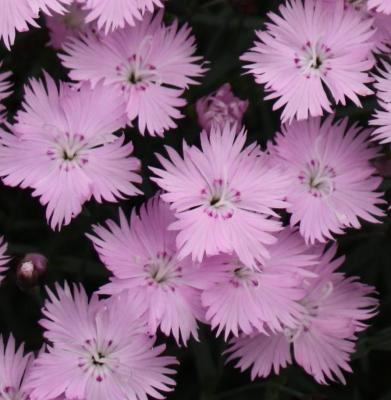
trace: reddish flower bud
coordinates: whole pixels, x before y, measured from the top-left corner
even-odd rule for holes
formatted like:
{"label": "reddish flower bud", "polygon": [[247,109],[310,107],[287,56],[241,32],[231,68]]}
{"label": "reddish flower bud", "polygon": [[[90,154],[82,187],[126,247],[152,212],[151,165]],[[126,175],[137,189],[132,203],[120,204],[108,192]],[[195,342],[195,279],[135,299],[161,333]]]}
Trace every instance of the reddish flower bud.
{"label": "reddish flower bud", "polygon": [[37,253],[28,253],[19,263],[17,267],[16,276],[16,280],[19,287],[23,290],[30,289],[37,285],[39,279],[42,274],[46,271],[47,263],[47,258],[41,254]]}

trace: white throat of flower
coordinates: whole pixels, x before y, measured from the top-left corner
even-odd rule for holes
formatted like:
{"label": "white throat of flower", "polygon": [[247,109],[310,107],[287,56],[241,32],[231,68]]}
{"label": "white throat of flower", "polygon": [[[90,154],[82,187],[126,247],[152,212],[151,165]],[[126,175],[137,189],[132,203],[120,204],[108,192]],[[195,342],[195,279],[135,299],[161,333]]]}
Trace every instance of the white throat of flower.
{"label": "white throat of flower", "polygon": [[319,290],[319,295],[317,299],[309,299],[307,298],[302,300],[300,303],[305,307],[306,311],[299,325],[295,328],[284,328],[284,334],[288,341],[288,342],[292,343],[299,338],[302,333],[306,332],[310,329],[311,325],[313,319],[317,317],[320,308],[325,300],[332,294],[334,288],[332,281],[327,281]]}
{"label": "white throat of flower", "polygon": [[238,259],[230,264],[232,271],[232,275],[229,281],[232,286],[237,288],[238,287],[246,286],[247,287],[258,287],[260,283],[260,278],[262,273],[261,270],[257,271],[254,271],[246,266]]}
{"label": "white throat of flower", "polygon": [[335,188],[335,181],[336,173],[334,169],[328,165],[318,160],[312,159],[308,162],[307,162],[303,170],[299,174],[298,178],[301,184],[305,186],[310,194],[315,197],[328,197],[334,192]]}
{"label": "white throat of flower", "polygon": [[119,359],[111,355],[115,353],[116,349],[112,340],[106,340],[99,342],[95,339],[89,339],[84,342],[78,361],[78,367],[98,382],[102,382],[112,373],[117,371],[121,364]]}
{"label": "white throat of flower", "polygon": [[214,179],[212,184],[202,189],[201,194],[202,199],[205,201],[204,211],[209,217],[214,218],[231,219],[238,204],[240,202],[241,194],[238,190],[231,189],[228,184],[221,179]]}
{"label": "white throat of flower", "polygon": [[157,252],[156,256],[151,258],[144,264],[143,268],[146,275],[146,279],[148,286],[158,286],[166,290],[175,291],[176,281],[182,277],[182,268],[179,263],[176,257],[165,251]]}
{"label": "white throat of flower", "polygon": [[158,73],[156,66],[148,62],[149,57],[153,46],[153,37],[147,36],[142,40],[136,53],[131,55],[123,62],[116,66],[116,72],[119,82],[122,83],[122,91],[128,91],[132,86],[140,90],[145,90],[149,83],[153,83],[162,84],[161,79]]}
{"label": "white throat of flower", "polygon": [[51,145],[47,151],[47,155],[51,158],[50,159],[59,163],[59,165],[67,170],[74,167],[78,165],[80,166],[86,164],[88,161],[88,157],[86,151],[88,147],[88,144],[83,135],[77,134],[72,135],[67,132],[64,134],[59,134],[56,139]]}
{"label": "white throat of flower", "polygon": [[326,75],[330,68],[328,61],[331,55],[331,49],[319,41],[313,42],[307,41],[302,47],[300,53],[296,53],[294,59],[294,64],[308,79],[314,76]]}
{"label": "white throat of flower", "polygon": [[25,393],[22,392],[18,389],[14,387],[9,385],[5,385],[0,391],[0,400],[28,400],[29,396]]}

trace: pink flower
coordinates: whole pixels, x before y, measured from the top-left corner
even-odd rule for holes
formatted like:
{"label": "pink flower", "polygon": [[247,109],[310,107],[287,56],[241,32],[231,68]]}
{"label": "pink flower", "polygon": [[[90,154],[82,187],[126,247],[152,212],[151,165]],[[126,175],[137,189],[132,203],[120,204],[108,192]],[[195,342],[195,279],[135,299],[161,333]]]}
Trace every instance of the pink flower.
{"label": "pink flower", "polygon": [[60,49],[67,39],[71,37],[75,37],[80,34],[86,32],[87,28],[91,27],[91,24],[87,24],[85,20],[88,12],[82,8],[83,6],[84,0],[76,0],[68,6],[65,14],[54,14],[45,18],[47,27],[49,28],[50,40],[49,45],[56,49]]}
{"label": "pink flower", "polygon": [[265,246],[276,242],[275,234],[281,227],[273,208],[284,208],[287,204],[283,201],[286,187],[286,179],[280,170],[270,165],[266,155],[261,152],[255,143],[245,147],[246,133],[243,128],[238,134],[236,127],[228,124],[223,128],[213,125],[210,135],[205,131],[201,133],[201,149],[183,144],[183,158],[172,148],[166,147],[170,159],[157,155],[163,169],[151,168],[157,177],[151,178],[166,192],[162,196],[176,212],[177,221],[171,224],[169,228],[178,231],[177,244],[179,251],[179,258],[183,258],[191,254],[193,259],[200,261],[206,256],[235,252],[242,263],[251,268],[256,268],[258,262],[264,261],[270,254]]}
{"label": "pink flower", "polygon": [[14,43],[16,32],[21,32],[29,30],[29,25],[36,27],[38,26],[34,19],[38,17],[38,14],[34,12],[32,8],[29,4],[28,0],[0,0],[0,8],[2,11],[0,14],[0,39],[2,39],[7,49],[10,50],[11,45]]}
{"label": "pink flower", "polygon": [[10,336],[6,344],[2,336],[0,336],[0,398],[6,400],[10,399],[25,400],[29,400],[28,391],[26,388],[26,376],[31,372],[31,365],[34,357],[31,353],[24,355],[24,346],[22,345],[17,349],[13,336]]}
{"label": "pink flower", "polygon": [[375,12],[383,13],[389,15],[391,14],[391,4],[389,0],[368,0],[367,5],[368,9],[373,10],[377,11]]}
{"label": "pink flower", "polygon": [[137,312],[137,305],[130,302],[124,297],[113,299],[109,302],[100,300],[94,294],[89,302],[83,288],[75,285],[72,291],[66,283],[64,289],[57,285],[55,294],[49,291],[49,298],[43,310],[44,317],[40,324],[46,329],[45,336],[51,343],[46,352],[41,353],[35,361],[26,385],[31,391],[31,400],[51,400],[63,394],[68,399],[101,400],[147,400],[147,395],[157,399],[164,399],[162,392],[170,391],[175,383],[168,375],[175,373],[169,366],[177,362],[173,357],[160,356],[166,346],[155,346],[155,339],[145,334],[143,324]]}
{"label": "pink flower", "polygon": [[33,10],[33,11],[37,13],[41,11],[46,14],[49,15],[53,12],[58,13],[64,13],[66,10],[66,5],[72,4],[71,3],[75,0],[28,0],[28,2]]}
{"label": "pink flower", "polygon": [[[281,332],[288,327],[292,329],[296,328],[306,309],[298,301],[303,299],[306,293],[302,286],[304,278],[314,276],[307,268],[317,262],[317,255],[310,250],[297,232],[286,228],[277,235],[278,242],[268,248],[271,257],[256,270],[246,267],[234,256],[219,256],[206,259],[199,274],[204,274],[205,289],[202,294],[202,302],[206,309],[206,318],[211,324],[213,329],[217,328],[217,335],[224,331],[226,340],[230,333],[238,336],[241,332],[248,335],[254,332]],[[208,277],[211,270],[212,277]]]}
{"label": "pink flower", "polygon": [[346,98],[352,100],[356,106],[362,106],[358,97],[373,94],[366,84],[372,81],[368,73],[375,61],[371,53],[373,46],[371,39],[374,32],[371,26],[373,21],[363,17],[361,13],[350,7],[344,7],[343,0],[332,2],[309,0],[292,0],[279,8],[280,14],[269,13],[270,22],[266,23],[266,30],[257,32],[258,40],[250,51],[244,54],[241,59],[250,63],[246,67],[255,77],[257,83],[264,84],[268,95],[265,99],[277,99],[273,109],[284,108],[282,115],[282,122],[291,121],[295,118],[301,120],[313,116],[323,115],[323,111],[332,112],[331,103],[327,95],[328,91],[336,103],[346,104]]}
{"label": "pink flower", "polygon": [[191,259],[178,260],[174,232],[167,230],[168,226],[175,220],[173,213],[158,197],[154,197],[141,208],[138,216],[134,210],[129,223],[121,210],[119,225],[112,221],[107,221],[107,227],[97,226],[93,227],[95,235],[88,235],[99,254],[102,261],[113,274],[112,281],[101,288],[101,294],[116,294],[128,289],[130,299],[140,299],[146,310],[150,333],[155,334],[158,327],[168,336],[171,332],[178,343],[181,339],[185,344],[191,335],[197,339],[197,318],[202,318],[204,314],[200,303],[200,291],[192,287],[190,277],[195,273],[196,269]]}
{"label": "pink flower", "polygon": [[217,91],[199,99],[196,104],[198,119],[200,126],[204,129],[208,131],[211,129],[212,124],[218,124],[221,126],[228,122],[232,124],[236,123],[239,128],[242,123],[243,114],[245,113],[248,107],[249,103],[248,101],[241,100],[233,95],[230,83],[226,83],[217,90]]}
{"label": "pink flower", "polygon": [[131,196],[141,193],[132,183],[138,183],[142,180],[136,172],[140,165],[139,161],[131,155],[133,148],[132,143],[124,144],[124,138],[113,135],[114,131],[124,126],[126,119],[121,96],[106,87],[97,86],[94,90],[83,84],[78,92],[61,82],[59,89],[50,77],[46,75],[46,83],[32,79],[26,90],[24,102],[24,109],[17,114],[17,123],[14,127],[14,135],[0,130],[0,175],[6,185],[34,188],[33,196],[40,197],[41,204],[47,206],[46,215],[53,229],[60,228],[81,212],[83,204],[93,196],[99,203],[103,200],[114,202],[126,195]]}
{"label": "pink flower", "polygon": [[6,254],[8,246],[6,242],[5,241],[3,236],[0,236],[0,282],[4,279],[4,275],[3,274],[8,270],[8,266],[7,265],[10,259]]}
{"label": "pink flower", "polygon": [[390,47],[391,43],[391,15],[387,15],[380,13],[375,12],[371,12],[367,14],[369,18],[372,18],[373,22],[373,26],[375,29],[375,33],[374,37],[376,44],[376,48],[372,51],[377,52],[381,52],[389,54],[391,49]]}
{"label": "pink flower", "polygon": [[378,218],[383,216],[383,211],[377,206],[385,202],[381,199],[382,193],[376,191],[382,179],[374,175],[376,171],[369,161],[377,156],[377,149],[368,146],[368,131],[360,129],[357,125],[347,127],[348,123],[347,119],[333,123],[333,118],[329,117],[322,125],[320,118],[312,118],[306,121],[296,122],[282,127],[282,132],[277,134],[275,139],[276,145],[272,151],[276,157],[276,162],[285,167],[291,183],[287,191],[288,210],[291,214],[291,226],[299,224],[300,231],[307,243],[322,242],[332,239],[334,234],[343,234],[346,227],[361,228],[359,218],[374,223],[379,222]]}
{"label": "pink flower", "polygon": [[151,135],[163,136],[164,131],[177,126],[174,120],[183,117],[179,109],[187,103],[180,97],[185,89],[191,84],[197,83],[193,78],[201,77],[205,70],[199,63],[201,57],[194,56],[195,48],[195,40],[188,25],[179,28],[176,20],[169,26],[165,26],[162,22],[163,13],[159,13],[153,18],[150,13],[145,16],[142,22],[138,22],[135,26],[119,30],[99,40],[94,34],[89,34],[79,39],[72,38],[64,47],[67,54],[60,55],[64,65],[71,69],[70,78],[79,81],[89,81],[94,85],[103,80],[104,84],[110,86],[120,94],[126,103],[128,120],[129,124],[138,117],[138,128],[143,135],[146,129]]}
{"label": "pink flower", "polygon": [[389,63],[383,62],[383,70],[379,68],[379,75],[376,76],[376,81],[375,85],[378,102],[381,108],[376,110],[370,123],[370,125],[377,127],[372,133],[373,137],[382,144],[391,142],[391,81],[390,83],[391,75],[391,66]]}
{"label": "pink flower", "polygon": [[303,316],[300,324],[294,329],[286,328],[284,333],[270,334],[259,333],[233,340],[229,349],[229,360],[238,359],[237,365],[242,371],[251,367],[251,378],[266,377],[273,371],[278,374],[280,370],[292,362],[291,349],[292,345],[294,359],[307,373],[313,376],[318,383],[325,384],[329,381],[338,380],[345,384],[343,371],[352,372],[349,363],[350,356],[354,351],[354,344],[357,338],[356,334],[366,328],[364,322],[376,314],[377,301],[371,296],[375,293],[374,288],[358,282],[356,277],[346,278],[343,273],[334,272],[342,263],[345,258],[341,257],[333,260],[337,246],[333,246],[323,254],[322,260],[313,270],[320,276],[308,280],[306,285],[307,293],[306,298],[300,301],[307,311]]}
{"label": "pink flower", "polygon": [[118,28],[123,28],[127,25],[135,26],[139,20],[142,20],[143,16],[146,11],[153,12],[158,7],[163,7],[163,0],[86,0],[86,6],[90,11],[86,20],[89,22],[97,20],[98,29],[104,29],[106,34],[110,31],[114,30]]}
{"label": "pink flower", "polygon": [[[368,3],[366,0],[360,1],[345,2],[345,7],[349,7],[361,13],[363,19],[367,19],[371,21],[374,32],[372,39],[374,43],[374,47],[371,49],[375,53],[390,53],[391,35],[391,16],[368,9]],[[332,4],[337,0],[330,0],[330,3]],[[329,0],[322,0],[327,1]]]}
{"label": "pink flower", "polygon": [[[11,81],[10,83],[9,79],[12,73],[7,71],[5,72],[0,73],[0,123],[4,122],[5,121],[5,117],[6,107],[2,104],[3,100],[9,96],[12,92],[10,90],[12,86]],[[1,68],[1,64],[0,62],[0,66]]]}
{"label": "pink flower", "polygon": [[65,11],[64,4],[69,4],[74,0],[0,0],[0,39],[2,39],[8,50],[15,41],[16,32],[28,31],[30,25],[38,28],[38,26],[35,20],[39,15],[39,11],[49,14],[53,12],[61,13]]}

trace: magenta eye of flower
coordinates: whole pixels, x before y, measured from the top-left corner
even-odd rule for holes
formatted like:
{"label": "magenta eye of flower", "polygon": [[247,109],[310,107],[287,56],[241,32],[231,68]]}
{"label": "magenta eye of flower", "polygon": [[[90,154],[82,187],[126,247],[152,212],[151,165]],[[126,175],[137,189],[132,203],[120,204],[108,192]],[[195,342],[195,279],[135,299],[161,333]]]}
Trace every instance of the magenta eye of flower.
{"label": "magenta eye of flower", "polygon": [[305,74],[309,77],[312,75],[325,74],[330,67],[325,65],[327,62],[327,60],[330,56],[330,49],[323,44],[316,43],[314,44],[308,41],[302,48],[302,52],[300,56],[296,55],[294,61],[297,67]]}
{"label": "magenta eye of flower", "polygon": [[259,285],[259,280],[260,274],[259,272],[255,272],[241,263],[238,259],[237,261],[232,264],[232,277],[229,282],[235,287],[243,286],[243,285],[247,286],[254,287]]}
{"label": "magenta eye of flower", "polygon": [[[134,85],[139,85],[143,83],[156,82],[160,82],[155,66],[148,64],[139,54],[135,54],[129,57],[128,57],[127,61],[120,64],[116,67],[116,72],[120,82],[124,83],[131,86]],[[124,91],[127,86],[123,86]]]}
{"label": "magenta eye of flower", "polygon": [[332,194],[335,189],[335,184],[334,179],[336,176],[335,170],[331,167],[316,160],[311,160],[306,166],[305,170],[300,173],[298,177],[301,183],[307,187],[309,192],[315,197],[326,197]]}
{"label": "magenta eye of flower", "polygon": [[121,365],[120,360],[111,355],[115,351],[112,340],[106,340],[100,343],[95,339],[90,339],[86,340],[82,348],[82,354],[79,358],[78,363],[78,367],[92,376],[98,382],[102,382],[110,372],[117,369]]}
{"label": "magenta eye of flower", "polygon": [[172,289],[174,288],[173,284],[178,277],[179,279],[182,275],[182,270],[173,256],[164,251],[163,250],[162,252],[158,252],[156,256],[144,265],[144,270],[147,275],[147,281],[149,286],[158,285],[169,287]]}
{"label": "magenta eye of flower", "polygon": [[303,315],[301,323],[295,328],[284,328],[284,334],[289,342],[292,343],[297,339],[298,339],[303,332],[307,332],[310,328],[313,319],[317,318],[318,314],[323,302],[329,298],[332,294],[334,290],[334,286],[331,281],[327,281],[315,292],[313,297],[307,298],[299,302],[305,307],[306,313]]}
{"label": "magenta eye of flower", "polygon": [[52,146],[48,149],[47,154],[52,160],[59,161],[61,166],[65,166],[67,168],[74,163],[79,164],[84,164],[88,161],[85,152],[86,148],[86,144],[84,136],[76,134],[71,136],[69,133],[64,133],[66,134],[60,136]]}
{"label": "magenta eye of flower", "polygon": [[232,217],[234,212],[235,208],[240,201],[240,192],[234,189],[229,188],[229,185],[221,179],[214,179],[213,184],[201,190],[201,195],[204,199],[206,203],[205,206],[205,211],[210,217],[217,218],[220,216],[224,219],[228,219]]}
{"label": "magenta eye of flower", "polygon": [[25,394],[20,392],[15,388],[11,386],[5,386],[0,392],[0,400],[27,400],[28,396]]}

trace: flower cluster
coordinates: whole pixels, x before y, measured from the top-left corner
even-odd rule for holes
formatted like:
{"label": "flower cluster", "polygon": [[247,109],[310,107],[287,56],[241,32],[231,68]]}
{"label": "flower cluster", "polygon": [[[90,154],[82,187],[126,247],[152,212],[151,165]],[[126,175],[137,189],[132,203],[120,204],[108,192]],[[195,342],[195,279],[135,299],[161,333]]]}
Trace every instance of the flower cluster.
{"label": "flower cluster", "polygon": [[[23,346],[17,347],[13,336],[0,340],[0,399],[37,400],[132,400],[163,399],[174,387],[176,357],[164,355],[165,345],[156,345],[160,337],[172,336],[178,346],[187,346],[191,340],[200,340],[199,325],[204,324],[227,342],[226,355],[241,370],[251,369],[251,378],[265,378],[294,362],[321,384],[337,381],[345,383],[344,373],[352,371],[350,363],[359,335],[378,311],[377,289],[343,272],[344,256],[337,252],[339,237],[366,224],[380,224],[385,216],[386,202],[376,162],[385,144],[391,143],[391,63],[388,59],[391,42],[391,8],[389,0],[368,0],[352,4],[339,0],[288,0],[268,16],[268,21],[259,32],[253,47],[242,55],[243,71],[253,75],[280,114],[281,126],[265,147],[247,137],[245,113],[256,105],[235,96],[228,82],[195,101],[186,92],[191,86],[200,84],[210,65],[198,53],[193,29],[174,18],[164,19],[166,0],[0,0],[0,38],[10,52],[17,33],[46,21],[50,44],[70,78],[57,81],[43,70],[41,78],[28,77],[23,100],[15,113],[5,105],[13,92],[12,73],[0,59],[0,179],[4,185],[26,189],[46,208],[46,219],[52,230],[61,230],[81,214],[89,201],[118,203],[124,201],[117,218],[94,224],[86,235],[111,277],[89,296],[82,285],[64,283],[47,286],[40,324],[47,344],[35,352],[24,355]],[[154,165],[141,165],[142,150],[137,145],[146,133],[163,141],[181,118],[192,116],[202,129],[195,139],[188,134],[179,150],[173,145],[157,151]],[[338,116],[335,109],[350,102],[361,108],[364,96],[375,95],[379,103],[365,127]],[[36,286],[49,261],[34,251],[24,256],[15,276],[20,287],[30,278]],[[144,192],[143,180],[150,178],[157,192],[127,215],[125,201]],[[0,282],[9,268],[7,242],[0,236]],[[385,59],[377,66],[379,54]]]}

